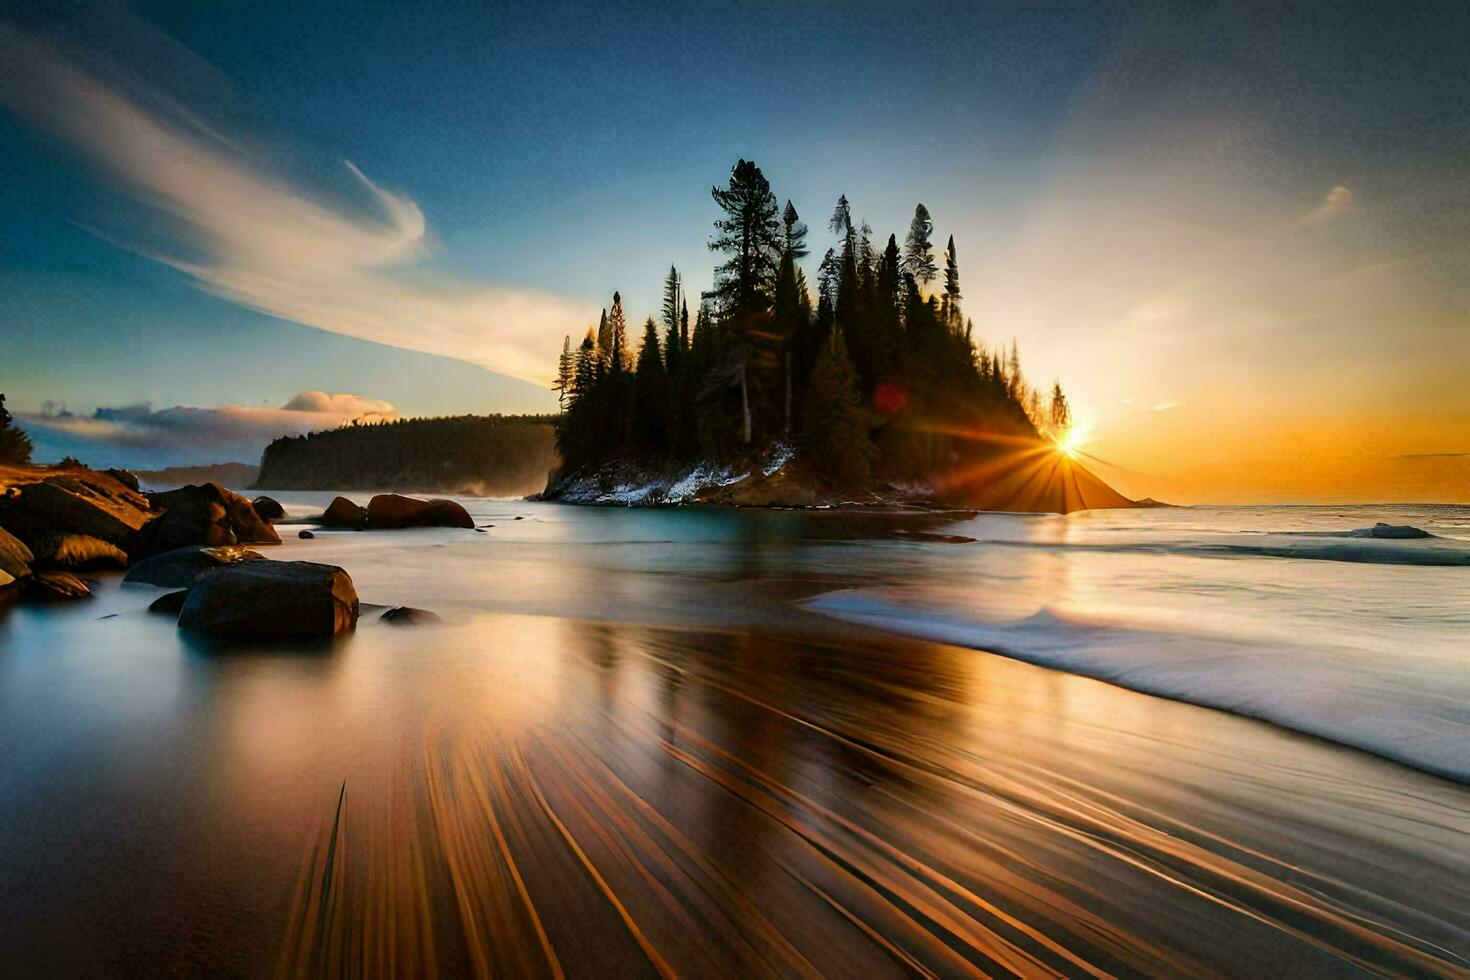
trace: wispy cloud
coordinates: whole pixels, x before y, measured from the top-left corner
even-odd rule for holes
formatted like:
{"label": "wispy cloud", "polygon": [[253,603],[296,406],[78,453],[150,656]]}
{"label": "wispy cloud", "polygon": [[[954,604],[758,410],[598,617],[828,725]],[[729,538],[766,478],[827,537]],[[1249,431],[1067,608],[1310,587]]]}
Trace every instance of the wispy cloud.
{"label": "wispy cloud", "polygon": [[1325,196],[1319,205],[1305,216],[1303,220],[1307,223],[1317,223],[1335,218],[1350,209],[1354,203],[1355,197],[1350,189],[1341,185],[1336,185]]}
{"label": "wispy cloud", "polygon": [[552,294],[466,282],[428,272],[421,264],[430,251],[427,218],[410,196],[384,187],[344,160],[345,174],[355,188],[356,206],[295,184],[242,149],[244,145],[162,90],[107,82],[52,45],[0,22],[0,104],[60,139],[95,165],[123,192],[166,222],[165,244],[120,243],[191,276],[204,289],[242,305],[295,322],[378,343],[458,358],[527,380],[543,381],[564,333],[578,333],[592,311]]}
{"label": "wispy cloud", "polygon": [[1183,406],[1185,403],[1181,401],[1165,401],[1153,405],[1150,411],[1157,413],[1170,411]]}

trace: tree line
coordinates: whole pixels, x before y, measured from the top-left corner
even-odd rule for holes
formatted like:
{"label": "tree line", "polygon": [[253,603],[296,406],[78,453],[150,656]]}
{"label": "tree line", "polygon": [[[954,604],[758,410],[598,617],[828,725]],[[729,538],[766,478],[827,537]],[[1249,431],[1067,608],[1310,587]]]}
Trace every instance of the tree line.
{"label": "tree line", "polygon": [[557,424],[557,441],[567,475],[619,459],[647,463],[736,458],[784,439],[796,446],[800,459],[831,485],[856,489],[876,478],[898,481],[923,479],[992,452],[1003,441],[1065,431],[1071,413],[1059,383],[1046,396],[1025,380],[1014,340],[1008,349],[981,344],[965,314],[954,238],[936,255],[933,220],[921,202],[900,247],[896,234],[879,247],[867,222],[854,220],[847,197],[839,197],[827,227],[834,239],[819,264],[814,294],[798,262],[809,253],[808,228],[789,199],[782,208],[757,164],[743,159],[733,166],[727,186],[711,188],[720,212],[709,247],[721,256],[712,291],[701,293],[693,320],[680,274],[670,267],[658,316],[645,319],[637,347],[630,342],[627,317],[619,293],[579,344],[565,337],[554,386],[563,408]]}
{"label": "tree line", "polygon": [[256,487],[277,490],[361,489],[467,493],[479,495],[522,495],[540,489],[557,463],[551,416],[468,416],[416,418],[349,425],[304,435],[280,437],[268,445],[262,455]]}

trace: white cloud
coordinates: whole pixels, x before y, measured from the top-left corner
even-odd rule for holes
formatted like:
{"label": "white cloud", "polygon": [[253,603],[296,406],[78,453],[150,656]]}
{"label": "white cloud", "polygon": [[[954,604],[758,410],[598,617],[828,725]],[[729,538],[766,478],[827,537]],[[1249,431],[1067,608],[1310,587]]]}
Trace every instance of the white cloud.
{"label": "white cloud", "polygon": [[1347,211],[1353,205],[1355,198],[1353,192],[1345,186],[1337,185],[1332,188],[1317,207],[1305,216],[1304,221],[1308,223],[1316,223],[1332,219]]}
{"label": "white cloud", "polygon": [[578,334],[595,311],[550,294],[470,283],[430,274],[418,266],[428,253],[429,230],[425,215],[410,197],[381,187],[348,161],[344,164],[361,206],[353,207],[293,185],[239,148],[245,142],[229,139],[167,94],[158,91],[126,92],[99,79],[47,44],[0,23],[0,104],[65,141],[108,174],[127,194],[166,220],[170,232],[166,246],[126,246],[186,273],[204,289],[245,306],[292,321],[378,343],[453,357],[540,384],[550,374],[563,333]]}
{"label": "white cloud", "polygon": [[1181,401],[1165,401],[1153,405],[1150,411],[1157,413],[1169,411],[1183,406],[1185,403]]}
{"label": "white cloud", "polygon": [[284,410],[299,412],[334,413],[351,417],[374,416],[388,416],[394,414],[394,407],[391,403],[347,393],[329,395],[323,391],[312,390],[299,393],[282,406]]}

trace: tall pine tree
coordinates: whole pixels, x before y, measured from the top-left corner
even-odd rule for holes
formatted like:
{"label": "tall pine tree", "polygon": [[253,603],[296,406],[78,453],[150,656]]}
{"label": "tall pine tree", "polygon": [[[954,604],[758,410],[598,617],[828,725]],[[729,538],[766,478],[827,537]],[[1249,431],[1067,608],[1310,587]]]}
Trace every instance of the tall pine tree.
{"label": "tall pine tree", "polygon": [[933,248],[930,240],[933,229],[933,222],[926,207],[921,202],[916,207],[904,248],[904,269],[920,285],[926,285],[934,279],[938,271],[933,256]]}

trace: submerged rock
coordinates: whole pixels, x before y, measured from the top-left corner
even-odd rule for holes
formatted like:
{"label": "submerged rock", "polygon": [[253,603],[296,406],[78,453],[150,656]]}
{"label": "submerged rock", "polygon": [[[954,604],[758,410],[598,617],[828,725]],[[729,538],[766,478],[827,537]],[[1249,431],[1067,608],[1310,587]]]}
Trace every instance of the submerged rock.
{"label": "submerged rock", "polygon": [[200,578],[190,587],[179,616],[179,627],[221,635],[244,636],[327,636],[354,629],[359,615],[359,601],[350,577],[341,567],[309,562],[258,561],[232,565]]}
{"label": "submerged rock", "polygon": [[28,582],[30,594],[41,599],[63,599],[84,598],[90,596],[91,591],[86,582],[69,572],[58,570],[44,570],[33,574]]}
{"label": "submerged rock", "polygon": [[298,532],[298,539],[313,539],[315,536],[312,531],[304,529]]}
{"label": "submerged rock", "polygon": [[1353,532],[1354,536],[1382,539],[1420,539],[1434,537],[1431,533],[1410,525],[1392,525],[1382,522],[1378,522],[1371,528],[1360,529]]}
{"label": "submerged rock", "polygon": [[366,525],[367,519],[367,513],[365,508],[344,497],[338,496],[332,501],[323,514],[321,520],[324,525],[331,527],[341,527],[360,528]]}
{"label": "submerged rock", "polygon": [[252,550],[237,546],[211,548],[198,546],[176,549],[146,558],[135,564],[124,577],[124,581],[175,588],[188,587],[201,575],[224,567],[247,562],[266,561],[264,556]]}
{"label": "submerged rock", "polygon": [[50,532],[37,543],[35,550],[35,563],[48,567],[67,569],[77,569],[106,567],[122,569],[128,567],[128,555],[116,545],[85,534]]}
{"label": "submerged rock", "polygon": [[251,502],[252,507],[258,517],[262,520],[268,522],[279,520],[285,516],[284,508],[279,502],[268,496],[262,495],[254,498]]}
{"label": "submerged rock", "polygon": [[206,483],[148,495],[150,503],[163,514],[148,531],[146,551],[157,552],[193,545],[218,546],[240,544],[280,544],[280,537],[270,524],[260,518],[248,499],[215,483]]}
{"label": "submerged rock", "polygon": [[443,623],[442,617],[430,611],[411,607],[395,607],[387,610],[379,617],[379,621],[393,625],[419,625]]}
{"label": "submerged rock", "polygon": [[180,590],[167,593],[154,600],[148,607],[148,612],[165,613],[177,617],[183,606],[188,594],[188,590]]}
{"label": "submerged rock", "polygon": [[473,521],[463,507],[455,501],[439,498],[424,500],[399,494],[379,494],[371,498],[367,508],[367,524],[374,528],[393,528],[435,526],[444,526],[470,529],[474,527]]}

